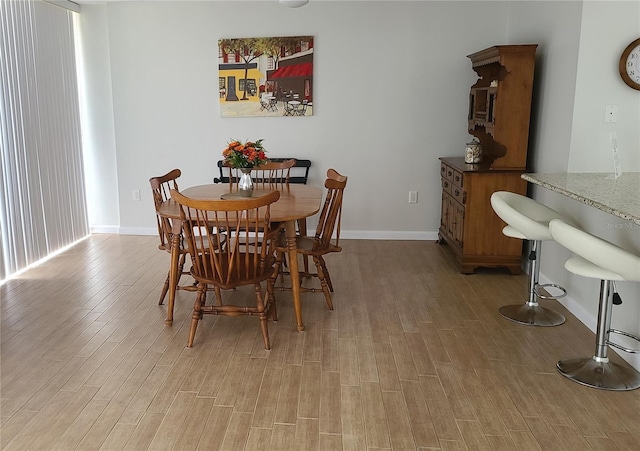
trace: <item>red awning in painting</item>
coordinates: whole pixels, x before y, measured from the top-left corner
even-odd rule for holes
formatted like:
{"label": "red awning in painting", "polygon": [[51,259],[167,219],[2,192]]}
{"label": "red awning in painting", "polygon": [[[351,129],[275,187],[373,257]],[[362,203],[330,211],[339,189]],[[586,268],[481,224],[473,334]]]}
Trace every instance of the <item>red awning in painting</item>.
{"label": "red awning in painting", "polygon": [[297,77],[308,76],[312,75],[313,71],[313,64],[309,62],[299,64],[286,66],[279,68],[270,75],[269,79],[282,78]]}

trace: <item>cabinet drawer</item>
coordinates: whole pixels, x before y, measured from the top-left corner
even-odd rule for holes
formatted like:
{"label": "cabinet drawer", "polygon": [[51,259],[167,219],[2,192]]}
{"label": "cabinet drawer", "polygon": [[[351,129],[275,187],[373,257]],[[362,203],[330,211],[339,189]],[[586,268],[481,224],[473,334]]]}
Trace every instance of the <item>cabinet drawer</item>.
{"label": "cabinet drawer", "polygon": [[465,197],[463,188],[454,184],[454,185],[451,186],[451,190],[450,193],[455,200],[461,204],[465,204],[466,200],[466,195]]}
{"label": "cabinet drawer", "polygon": [[443,191],[451,195],[455,200],[461,204],[464,204],[465,198],[463,188],[463,173],[444,163],[441,163],[441,179]]}
{"label": "cabinet drawer", "polygon": [[441,178],[442,186],[443,191],[449,194],[452,194],[452,185],[451,181],[445,178]]}
{"label": "cabinet drawer", "polygon": [[441,163],[441,178],[446,178],[446,174],[448,166],[443,163]]}
{"label": "cabinet drawer", "polygon": [[443,163],[441,163],[441,177],[448,180],[452,182],[454,177],[454,169],[447,165]]}
{"label": "cabinet drawer", "polygon": [[460,172],[454,169],[451,181],[452,181],[453,185],[457,186],[461,188],[463,187],[463,174]]}

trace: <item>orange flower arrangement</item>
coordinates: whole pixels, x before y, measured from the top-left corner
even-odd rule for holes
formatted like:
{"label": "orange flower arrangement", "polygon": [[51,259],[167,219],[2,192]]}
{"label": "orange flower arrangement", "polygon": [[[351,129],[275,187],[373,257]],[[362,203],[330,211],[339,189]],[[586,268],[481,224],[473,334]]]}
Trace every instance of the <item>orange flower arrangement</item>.
{"label": "orange flower arrangement", "polygon": [[266,151],[262,144],[263,139],[260,139],[254,142],[248,141],[244,144],[236,139],[229,142],[227,147],[223,150],[222,154],[226,162],[230,165],[237,168],[248,168],[257,167],[269,161],[265,154]]}

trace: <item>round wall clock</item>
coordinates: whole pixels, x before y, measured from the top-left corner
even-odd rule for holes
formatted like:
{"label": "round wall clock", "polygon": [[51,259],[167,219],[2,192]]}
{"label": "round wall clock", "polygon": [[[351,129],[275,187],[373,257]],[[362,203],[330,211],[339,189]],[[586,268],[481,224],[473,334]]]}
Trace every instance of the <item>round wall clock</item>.
{"label": "round wall clock", "polygon": [[619,64],[619,72],[624,82],[633,89],[640,90],[640,38],[639,38],[629,44],[622,53]]}

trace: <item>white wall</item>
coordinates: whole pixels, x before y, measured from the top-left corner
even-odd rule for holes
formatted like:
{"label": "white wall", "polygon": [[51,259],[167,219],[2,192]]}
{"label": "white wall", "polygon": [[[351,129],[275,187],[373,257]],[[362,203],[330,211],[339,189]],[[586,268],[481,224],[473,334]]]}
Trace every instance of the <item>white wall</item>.
{"label": "white wall", "polygon": [[532,113],[530,128],[529,170],[539,172],[561,172],[566,171],[570,150],[576,74],[578,70],[578,51],[581,37],[580,36],[582,4],[574,1],[562,2],[533,2],[513,2],[508,29],[510,42],[534,42],[538,44],[535,74]]}
{"label": "white wall", "polygon": [[[613,163],[609,134],[612,130],[617,132],[623,171],[640,171],[640,93],[624,84],[619,74],[618,67],[620,56],[627,45],[640,36],[640,1],[608,2],[585,2],[579,54],[579,69],[576,82],[576,91],[571,144],[571,153],[568,170],[572,172],[613,172]],[[615,105],[618,109],[617,123],[604,123],[605,105]],[[603,29],[608,23],[613,26]]]}
{"label": "white wall", "polygon": [[[98,7],[83,6],[83,13],[99,7],[108,25],[108,56],[111,67],[121,233],[155,232],[153,207],[148,188],[148,178],[178,167],[182,170],[181,187],[211,182],[222,149],[229,138],[251,139],[264,138],[270,156],[293,156],[313,160],[312,183],[322,183],[327,168],[332,167],[349,176],[343,219],[343,231],[365,237],[436,238],[440,212],[439,156],[461,155],[470,136],[466,133],[467,91],[476,78],[466,55],[504,40],[507,9],[501,2],[311,2],[303,8],[287,9],[274,2],[117,2]],[[309,118],[289,117],[263,118],[220,118],[217,93],[217,39],[237,36],[240,19],[246,35],[273,35],[314,34],[314,116]],[[86,27],[84,38],[90,41],[105,40],[104,31]],[[419,204],[408,205],[409,190],[419,190]],[[143,201],[133,202],[131,191],[140,188]],[[386,214],[379,215],[382,204]]]}
{"label": "white wall", "polygon": [[[387,1],[313,1],[299,9],[282,8],[275,0],[259,2],[119,2],[82,7],[83,38],[93,53],[89,63],[100,82],[90,87],[89,98],[100,104],[94,110],[100,119],[99,139],[93,140],[104,160],[93,191],[102,195],[105,208],[91,218],[95,226],[118,226],[121,233],[155,233],[155,220],[147,179],[178,167],[182,170],[181,187],[210,182],[215,175],[215,165],[228,138],[264,139],[270,156],[293,156],[313,160],[311,182],[319,184],[330,166],[349,176],[343,219],[344,237],[435,239],[440,217],[439,157],[461,155],[469,136],[466,131],[468,89],[476,79],[466,55],[495,44],[539,43],[530,142],[530,169],[538,172],[611,171],[608,133],[616,126],[624,171],[640,171],[640,95],[623,84],[617,72],[617,60],[624,47],[640,34],[640,1],[495,1]],[[217,39],[225,37],[276,35],[314,34],[314,116],[310,118],[220,118],[217,93]],[[640,233],[628,223],[544,189],[532,189],[533,197],[574,217],[586,230],[640,252]],[[555,243],[545,243],[541,278],[563,284],[571,294],[564,303],[593,330],[597,311],[597,282],[571,276],[562,268],[568,254]],[[630,300],[614,310],[614,326],[640,334],[639,291],[638,284],[619,284],[624,298]],[[614,126],[603,122],[605,104],[618,105],[618,121]],[[407,204],[408,190],[419,190],[419,204]],[[141,189],[142,202],[132,201],[131,190]],[[627,357],[640,369],[640,360]],[[107,117],[113,103],[112,123]]]}
{"label": "white wall", "polygon": [[80,32],[83,38],[79,40],[81,47],[81,73],[79,77],[79,88],[84,92],[82,105],[83,123],[83,146],[85,150],[84,161],[87,177],[86,184],[89,222],[93,231],[119,233],[120,218],[118,197],[116,139],[114,131],[114,118],[109,51],[106,5],[95,5],[90,7],[83,7],[80,17]]}

